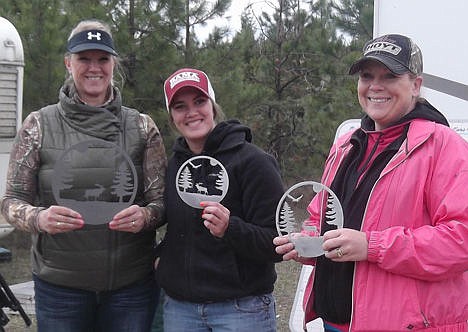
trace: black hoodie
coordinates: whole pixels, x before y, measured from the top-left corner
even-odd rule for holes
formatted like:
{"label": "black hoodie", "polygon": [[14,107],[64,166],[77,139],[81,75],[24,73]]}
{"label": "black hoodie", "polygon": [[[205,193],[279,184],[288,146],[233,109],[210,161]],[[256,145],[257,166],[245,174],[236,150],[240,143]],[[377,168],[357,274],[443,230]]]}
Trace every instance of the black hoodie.
{"label": "black hoodie", "polygon": [[217,159],[225,168],[229,177],[229,189],[221,203],[230,210],[230,219],[228,228],[223,238],[215,238],[204,225],[201,216],[202,210],[191,207],[182,201],[176,190],[176,175],[181,165],[194,155],[188,147],[184,138],[179,137],[174,146],[174,154],[170,160],[167,171],[165,196],[167,232],[161,246],[160,261],[157,270],[157,279],[166,293],[175,299],[199,303],[214,302],[254,295],[259,295],[272,292],[276,276],[273,263],[281,260],[281,256],[276,254],[272,240],[277,234],[275,224],[275,213],[277,205],[283,193],[283,187],[277,163],[274,158],[251,143],[252,137],[250,130],[235,119],[218,124],[209,135],[202,154]]}

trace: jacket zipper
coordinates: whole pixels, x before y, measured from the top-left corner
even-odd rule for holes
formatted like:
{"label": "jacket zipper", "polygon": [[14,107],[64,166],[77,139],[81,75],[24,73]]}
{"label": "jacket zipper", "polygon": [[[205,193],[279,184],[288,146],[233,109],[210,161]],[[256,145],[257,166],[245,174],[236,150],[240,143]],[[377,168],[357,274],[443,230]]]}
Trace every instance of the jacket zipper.
{"label": "jacket zipper", "polygon": [[[369,201],[378,182],[387,174],[392,171],[408,158],[412,151],[426,142],[427,138],[422,141],[418,144],[410,151],[405,152],[407,144],[408,139],[406,138],[402,144],[402,147],[405,146],[405,148],[401,148],[393,157],[388,163],[387,165],[389,165],[402,154],[406,152],[406,157],[402,158],[403,159],[389,169],[385,169],[374,184],[369,195],[364,212],[362,220],[364,222],[367,213]],[[356,265],[355,263],[353,274],[352,295],[352,299],[354,299]],[[352,301],[351,316],[349,328],[349,332],[351,332],[351,327],[353,322],[354,310],[354,301]],[[423,318],[423,322],[426,327],[428,327],[429,323],[423,313],[421,312]],[[360,230],[362,233],[363,224],[362,222]]]}

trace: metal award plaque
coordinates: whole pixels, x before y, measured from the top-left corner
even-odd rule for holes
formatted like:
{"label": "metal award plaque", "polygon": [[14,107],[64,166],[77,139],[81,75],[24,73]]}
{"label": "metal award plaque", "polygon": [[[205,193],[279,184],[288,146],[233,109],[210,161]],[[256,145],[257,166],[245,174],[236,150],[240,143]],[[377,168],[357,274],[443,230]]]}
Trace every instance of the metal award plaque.
{"label": "metal award plaque", "polygon": [[208,201],[220,202],[225,196],[228,190],[229,182],[228,173],[222,164],[214,158],[207,156],[197,156],[191,158],[182,164],[177,173],[175,186],[180,197],[187,205],[195,208],[202,209],[199,202]]}
{"label": "metal award plaque", "polygon": [[[95,139],[76,144],[65,150],[55,164],[52,185],[53,196],[59,205],[71,208],[81,214],[86,224],[96,225],[110,222],[115,214],[132,205],[136,196],[138,183],[136,169],[131,159],[119,146],[103,140]],[[98,160],[88,160],[88,154],[91,149],[102,149],[102,153]],[[84,176],[80,169],[86,169],[93,168],[93,177]]]}
{"label": "metal award plaque", "polygon": [[288,189],[279,201],[276,211],[276,225],[279,236],[288,235],[290,242],[294,244],[296,250],[301,257],[317,257],[325,253],[322,248],[323,238],[320,234],[319,230],[316,226],[308,224],[309,214],[307,208],[312,199],[320,208],[320,212],[318,217],[317,224],[324,220],[331,225],[336,225],[338,229],[343,227],[343,213],[341,205],[337,197],[332,190],[320,183],[312,181],[305,181],[296,184]]}

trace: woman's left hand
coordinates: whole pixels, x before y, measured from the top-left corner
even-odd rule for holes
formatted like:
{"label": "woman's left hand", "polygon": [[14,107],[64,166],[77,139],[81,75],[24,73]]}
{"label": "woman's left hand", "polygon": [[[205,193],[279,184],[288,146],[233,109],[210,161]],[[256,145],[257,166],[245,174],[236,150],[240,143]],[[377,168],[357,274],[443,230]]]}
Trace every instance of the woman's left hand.
{"label": "woman's left hand", "polygon": [[346,228],[339,228],[341,229],[331,230],[326,232],[323,237],[324,241],[323,244],[323,248],[325,252],[325,257],[337,262],[354,261],[360,261],[367,260],[368,250],[368,244],[366,236],[364,232]]}
{"label": "woman's left hand", "polygon": [[228,227],[229,223],[230,211],[221,204],[217,202],[204,201],[199,204],[204,208],[202,214],[203,222],[205,226],[210,232],[214,236],[219,238],[223,237]]}
{"label": "woman's left hand", "polygon": [[109,228],[113,230],[120,231],[135,233],[141,231],[144,227],[147,216],[145,208],[141,207],[137,205],[133,205],[116,214],[113,218],[111,222],[109,222]]}

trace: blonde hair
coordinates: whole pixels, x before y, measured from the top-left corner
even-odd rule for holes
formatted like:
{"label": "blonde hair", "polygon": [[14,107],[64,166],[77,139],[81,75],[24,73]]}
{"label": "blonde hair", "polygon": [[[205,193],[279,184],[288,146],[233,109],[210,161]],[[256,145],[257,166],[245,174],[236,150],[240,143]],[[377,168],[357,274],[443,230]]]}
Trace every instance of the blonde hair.
{"label": "blonde hair", "polygon": [[88,20],[84,20],[79,22],[72,30],[69,36],[67,41],[70,41],[71,38],[78,33],[83,31],[92,30],[101,30],[107,32],[110,36],[112,39],[112,33],[109,25],[99,20],[94,19],[90,19]]}

